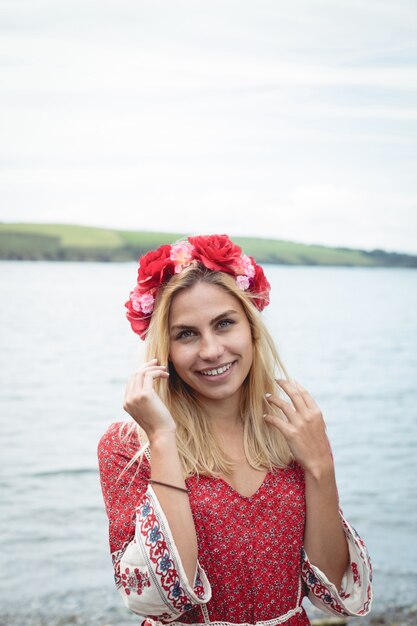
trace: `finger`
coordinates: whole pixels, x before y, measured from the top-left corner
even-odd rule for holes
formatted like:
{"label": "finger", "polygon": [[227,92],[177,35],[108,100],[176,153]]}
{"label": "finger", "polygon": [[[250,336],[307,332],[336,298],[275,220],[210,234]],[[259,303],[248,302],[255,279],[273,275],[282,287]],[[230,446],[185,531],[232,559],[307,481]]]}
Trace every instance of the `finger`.
{"label": "finger", "polygon": [[133,376],[141,376],[145,375],[148,371],[153,371],[164,370],[168,369],[166,365],[150,365],[145,368],[141,368],[137,370],[133,373]]}
{"label": "finger", "polygon": [[152,359],[143,363],[142,364],[138,369],[137,371],[144,369],[149,366],[156,365],[158,361],[157,357]]}
{"label": "finger", "polygon": [[308,408],[317,408],[317,404],[316,403],[308,391],[303,387],[296,381],[295,382],[295,383]]}
{"label": "finger", "polygon": [[157,370],[153,371],[147,371],[144,376],[143,381],[143,391],[149,391],[153,390],[153,383],[154,379],[159,378],[169,378],[169,373],[165,371],[161,370]]}
{"label": "finger", "polygon": [[286,440],[290,439],[291,429],[290,425],[280,418],[280,417],[268,414],[263,414],[263,418],[267,423],[276,428],[282,433]]}
{"label": "finger", "polygon": [[266,398],[267,402],[276,406],[283,412],[287,419],[291,422],[297,418],[297,413],[293,406],[278,396],[266,394],[265,398]]}
{"label": "finger", "polygon": [[134,372],[134,373],[142,371],[146,369],[147,367],[154,366],[158,365],[158,359],[156,358],[154,358],[141,364]]}
{"label": "finger", "polygon": [[146,371],[151,370],[166,369],[166,366],[161,366],[155,365],[158,359],[154,359],[144,364],[139,369],[132,373],[126,385],[124,400],[139,389],[143,387],[143,381]]}
{"label": "finger", "polygon": [[298,411],[302,411],[306,407],[306,403],[300,392],[297,387],[293,385],[290,381],[282,379],[276,379],[277,384],[280,386],[291,400],[294,406]]}
{"label": "finger", "polygon": [[150,365],[150,366],[140,368],[140,369],[133,373],[131,378],[132,384],[135,388],[143,386],[144,377],[148,371],[156,371],[160,370],[165,371],[167,366]]}

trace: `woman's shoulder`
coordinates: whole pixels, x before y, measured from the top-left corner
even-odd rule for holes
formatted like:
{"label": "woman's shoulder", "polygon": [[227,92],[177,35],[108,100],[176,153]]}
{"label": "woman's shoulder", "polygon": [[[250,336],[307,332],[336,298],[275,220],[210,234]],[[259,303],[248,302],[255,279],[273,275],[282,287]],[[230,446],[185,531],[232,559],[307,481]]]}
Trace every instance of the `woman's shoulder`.
{"label": "woman's shoulder", "polygon": [[127,422],[119,421],[110,424],[106,429],[102,435],[99,440],[99,447],[103,445],[108,446],[115,442],[120,442],[122,439],[122,434],[125,429],[127,425]]}
{"label": "woman's shoulder", "polygon": [[97,451],[99,469],[103,482],[110,476],[124,476],[127,481],[134,480],[137,472],[143,477],[147,477],[150,471],[150,466],[149,461],[146,456],[146,451],[138,434],[136,423],[127,421],[127,422],[120,421],[110,424],[99,440]]}
{"label": "woman's shoulder", "polygon": [[104,451],[108,453],[115,452],[132,456],[139,449],[142,444],[139,438],[138,431],[136,425],[126,421],[118,421],[110,424],[100,438],[98,444],[98,451],[99,455]]}

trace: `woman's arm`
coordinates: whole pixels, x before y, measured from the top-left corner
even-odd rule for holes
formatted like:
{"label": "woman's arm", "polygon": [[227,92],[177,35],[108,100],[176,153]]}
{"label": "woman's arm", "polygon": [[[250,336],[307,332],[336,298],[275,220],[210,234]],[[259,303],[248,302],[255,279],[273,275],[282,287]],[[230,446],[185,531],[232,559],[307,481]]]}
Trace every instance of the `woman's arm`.
{"label": "woman's arm", "polygon": [[[130,379],[127,385],[124,403],[124,408],[141,427],[145,431],[149,441],[151,456],[151,479],[186,489],[176,443],[176,425],[169,411],[154,389],[153,382],[156,378],[165,378],[169,376],[165,366],[156,365],[158,360],[154,359],[142,366]],[[187,494],[176,489],[154,484],[154,490],[163,511],[166,517],[181,559],[186,575],[191,586],[193,585],[197,564],[197,541],[194,523]]]}
{"label": "woman's arm", "polygon": [[109,540],[116,585],[124,602],[129,609],[145,618],[151,618],[165,623],[176,619],[195,605],[208,602],[211,596],[210,585],[202,568],[198,566],[195,578],[188,580],[165,514],[149,481],[151,470],[146,453],[139,462],[127,466],[140,443],[135,439],[129,440],[121,436],[121,422],[110,426],[99,442],[98,453],[100,476],[104,500],[109,521]]}
{"label": "woman's arm", "polygon": [[[197,565],[197,542],[195,528],[187,493],[153,483],[153,489],[167,519],[186,574],[190,585],[193,586]],[[149,439],[151,456],[151,479],[180,487],[186,488],[184,480],[176,443],[175,431],[170,432],[157,432]]]}
{"label": "woman's arm", "polygon": [[311,562],[323,572],[331,582],[335,585],[336,589],[340,589],[343,576],[349,564],[349,555],[347,543],[339,512],[338,497],[333,463],[318,469],[313,472],[305,472],[306,518],[304,537],[304,547]]}
{"label": "woman's arm", "polygon": [[289,381],[279,380],[279,384],[292,401],[292,405],[277,396],[269,396],[268,401],[279,407],[284,415],[284,419],[266,414],[265,419],[281,431],[287,441],[295,459],[304,469],[306,485],[306,520],[304,540],[304,546],[311,562],[320,569],[339,590],[344,573],[349,565],[349,553],[346,539],[339,513],[338,498],[332,454],[325,429],[325,425],[321,411],[307,391],[297,384],[295,388]]}

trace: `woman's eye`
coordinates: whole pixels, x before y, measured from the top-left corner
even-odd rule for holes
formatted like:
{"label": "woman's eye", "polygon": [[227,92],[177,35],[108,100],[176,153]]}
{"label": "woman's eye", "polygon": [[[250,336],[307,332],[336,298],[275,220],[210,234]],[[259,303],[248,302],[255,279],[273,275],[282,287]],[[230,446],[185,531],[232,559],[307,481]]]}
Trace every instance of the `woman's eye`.
{"label": "woman's eye", "polygon": [[182,339],[191,337],[194,334],[192,330],[186,330],[188,329],[184,330],[179,333],[178,334],[176,338],[178,339]]}
{"label": "woman's eye", "polygon": [[229,319],[224,319],[226,320],[222,320],[218,323],[218,327],[222,329],[222,328],[226,328],[229,326],[234,324],[235,323],[234,321]]}

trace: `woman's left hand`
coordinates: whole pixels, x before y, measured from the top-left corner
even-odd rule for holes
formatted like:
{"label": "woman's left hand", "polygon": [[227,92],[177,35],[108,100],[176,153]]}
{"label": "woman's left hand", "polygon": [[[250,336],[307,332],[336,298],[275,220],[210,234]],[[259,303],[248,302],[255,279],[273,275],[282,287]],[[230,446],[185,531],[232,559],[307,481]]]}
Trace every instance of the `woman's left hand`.
{"label": "woman's left hand", "polygon": [[315,476],[319,476],[324,471],[333,469],[333,459],[329,442],[326,432],[326,427],[321,410],[307,390],[297,383],[295,388],[289,381],[281,379],[276,381],[291,400],[292,404],[275,395],[267,396],[266,401],[281,409],[287,420],[274,415],[265,414],[264,419],[282,433],[285,438],[296,461],[308,472]]}

